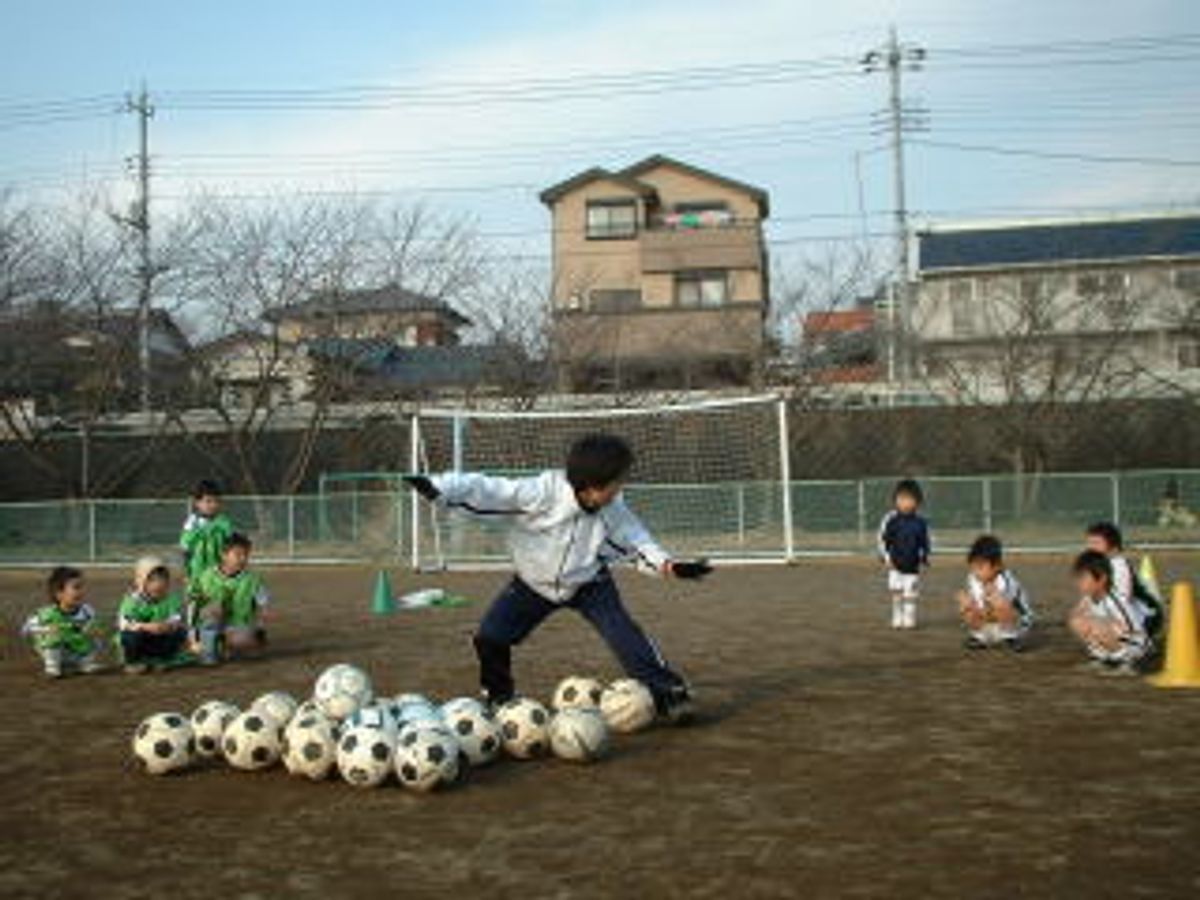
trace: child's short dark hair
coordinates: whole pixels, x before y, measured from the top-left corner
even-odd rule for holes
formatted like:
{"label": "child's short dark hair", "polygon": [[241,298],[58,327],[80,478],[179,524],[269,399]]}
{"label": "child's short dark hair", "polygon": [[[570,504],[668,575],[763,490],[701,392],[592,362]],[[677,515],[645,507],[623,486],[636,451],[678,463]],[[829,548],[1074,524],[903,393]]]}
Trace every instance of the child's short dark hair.
{"label": "child's short dark hair", "polygon": [[901,479],[896,484],[893,491],[893,500],[902,495],[906,495],[912,497],[918,504],[922,504],[924,501],[923,491],[919,483],[913,479]]}
{"label": "child's short dark hair", "polygon": [[159,579],[170,580],[170,569],[165,565],[157,566],[145,573],[144,580],[155,579]]}
{"label": "child's short dark hair", "polygon": [[222,492],[220,486],[216,481],[209,479],[202,479],[196,483],[191,495],[193,500],[197,500],[207,496],[220,497]]}
{"label": "child's short dark hair", "polygon": [[80,569],[69,566],[57,566],[51,570],[46,582],[47,593],[51,601],[55,601],[58,595],[70,582],[83,578],[83,573]]}
{"label": "child's short dark hair", "polygon": [[633,466],[634,454],[628,443],[621,438],[610,434],[591,434],[580,439],[571,446],[566,463],[566,478],[576,492],[589,488],[603,488],[624,478]]}
{"label": "child's short dark hair", "polygon": [[967,559],[968,563],[979,560],[999,565],[1003,560],[1003,548],[1000,539],[993,535],[987,534],[977,537],[968,550]]}
{"label": "child's short dark hair", "polygon": [[1077,575],[1086,573],[1110,583],[1112,579],[1112,565],[1108,557],[1100,551],[1088,550],[1081,553],[1076,557],[1072,569],[1073,573]]}
{"label": "child's short dark hair", "polygon": [[245,534],[238,532],[234,532],[227,538],[222,547],[222,553],[231,548],[236,547],[240,547],[249,552],[253,549],[253,544],[250,538]]}
{"label": "child's short dark hair", "polygon": [[1119,527],[1114,523],[1107,521],[1097,521],[1087,527],[1085,535],[1089,537],[1101,537],[1112,549],[1123,550],[1123,536]]}

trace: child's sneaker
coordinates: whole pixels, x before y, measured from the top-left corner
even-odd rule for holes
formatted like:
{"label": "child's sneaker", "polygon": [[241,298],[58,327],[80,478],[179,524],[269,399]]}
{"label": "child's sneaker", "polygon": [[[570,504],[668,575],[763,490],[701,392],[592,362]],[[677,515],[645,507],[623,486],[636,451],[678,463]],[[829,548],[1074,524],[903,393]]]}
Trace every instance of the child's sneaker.
{"label": "child's sneaker", "polygon": [[61,651],[54,649],[46,649],[42,653],[44,668],[44,674],[47,678],[56,679],[64,677],[64,666]]}
{"label": "child's sneaker", "polygon": [[82,674],[94,674],[102,672],[106,669],[105,665],[93,655],[90,655],[81,659],[78,664],[79,670]]}
{"label": "child's sneaker", "polygon": [[1107,677],[1136,677],[1140,674],[1136,666],[1131,662],[1124,662],[1107,663],[1103,664],[1099,671],[1102,676]]}
{"label": "child's sneaker", "polygon": [[967,637],[964,641],[964,648],[968,650],[975,651],[985,650],[988,649],[988,645],[978,638],[972,635]]}
{"label": "child's sneaker", "polygon": [[144,663],[128,663],[123,666],[123,671],[125,674],[136,675],[146,674],[149,670],[149,666]]}
{"label": "child's sneaker", "polygon": [[1011,637],[1004,640],[1004,643],[1008,650],[1014,653],[1024,653],[1026,649],[1026,645],[1022,639],[1018,637]]}
{"label": "child's sneaker", "polygon": [[660,697],[658,703],[660,715],[666,719],[670,725],[685,726],[694,723],[696,716],[696,710],[693,696],[688,688],[684,685],[679,685]]}

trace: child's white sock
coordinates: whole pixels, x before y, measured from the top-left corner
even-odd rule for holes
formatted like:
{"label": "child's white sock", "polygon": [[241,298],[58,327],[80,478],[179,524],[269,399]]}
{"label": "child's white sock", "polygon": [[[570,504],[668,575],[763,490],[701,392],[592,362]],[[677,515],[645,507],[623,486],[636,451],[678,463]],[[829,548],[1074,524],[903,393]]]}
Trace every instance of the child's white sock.
{"label": "child's white sock", "polygon": [[891,627],[894,629],[899,629],[904,627],[904,617],[903,604],[901,598],[897,596],[892,596],[892,612]]}
{"label": "child's white sock", "polygon": [[908,629],[912,629],[916,627],[917,613],[917,604],[915,600],[910,599],[903,602],[902,621],[902,627]]}

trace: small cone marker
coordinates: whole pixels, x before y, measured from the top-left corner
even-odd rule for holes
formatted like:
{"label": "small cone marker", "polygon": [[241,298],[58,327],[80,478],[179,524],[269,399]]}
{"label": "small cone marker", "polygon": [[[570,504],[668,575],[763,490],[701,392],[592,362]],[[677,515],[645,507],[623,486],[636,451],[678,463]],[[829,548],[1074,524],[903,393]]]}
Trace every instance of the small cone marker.
{"label": "small cone marker", "polygon": [[1156,567],[1151,557],[1148,554],[1142,557],[1139,567],[1138,576],[1143,585],[1156,597],[1163,597],[1160,587]]}
{"label": "small cone marker", "polygon": [[1165,665],[1160,673],[1148,679],[1151,684],[1158,687],[1200,687],[1200,630],[1197,626],[1197,611],[1192,586],[1184,581],[1174,585],[1170,610],[1170,618]]}
{"label": "small cone marker", "polygon": [[396,611],[396,603],[389,577],[386,571],[380,570],[377,576],[372,599],[371,610],[375,615],[390,615]]}

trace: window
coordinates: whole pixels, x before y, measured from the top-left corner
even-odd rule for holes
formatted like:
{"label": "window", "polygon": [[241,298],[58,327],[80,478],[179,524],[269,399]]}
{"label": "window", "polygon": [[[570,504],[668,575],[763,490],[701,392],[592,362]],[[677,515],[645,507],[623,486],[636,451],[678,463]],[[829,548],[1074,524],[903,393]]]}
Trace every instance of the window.
{"label": "window", "polygon": [[1178,344],[1177,351],[1177,360],[1179,369],[1200,369],[1200,340],[1191,339],[1193,340],[1185,340]]}
{"label": "window", "polygon": [[1095,311],[1103,314],[1109,326],[1127,325],[1133,313],[1132,305],[1128,301],[1129,276],[1125,273],[1117,272],[1080,274],[1077,278],[1077,292],[1081,298],[1095,305]]}
{"label": "window", "polygon": [[1174,287],[1180,291],[1193,294],[1200,294],[1200,267],[1175,270],[1173,277]]}
{"label": "window", "polygon": [[611,313],[625,312],[640,308],[642,302],[641,291],[636,289],[597,289],[589,291],[589,306],[592,312]]}
{"label": "window", "polygon": [[949,284],[947,294],[951,317],[951,328],[953,336],[972,336],[975,332],[975,283],[973,279],[965,279],[958,281],[954,281]]}
{"label": "window", "polygon": [[635,237],[638,230],[636,202],[631,200],[606,200],[604,201],[588,201],[586,209],[586,236],[589,240],[598,239],[625,239]]}
{"label": "window", "polygon": [[679,273],[676,277],[675,288],[676,303],[680,306],[689,307],[715,307],[723,305],[728,302],[729,285],[727,273],[723,271],[695,271]]}

